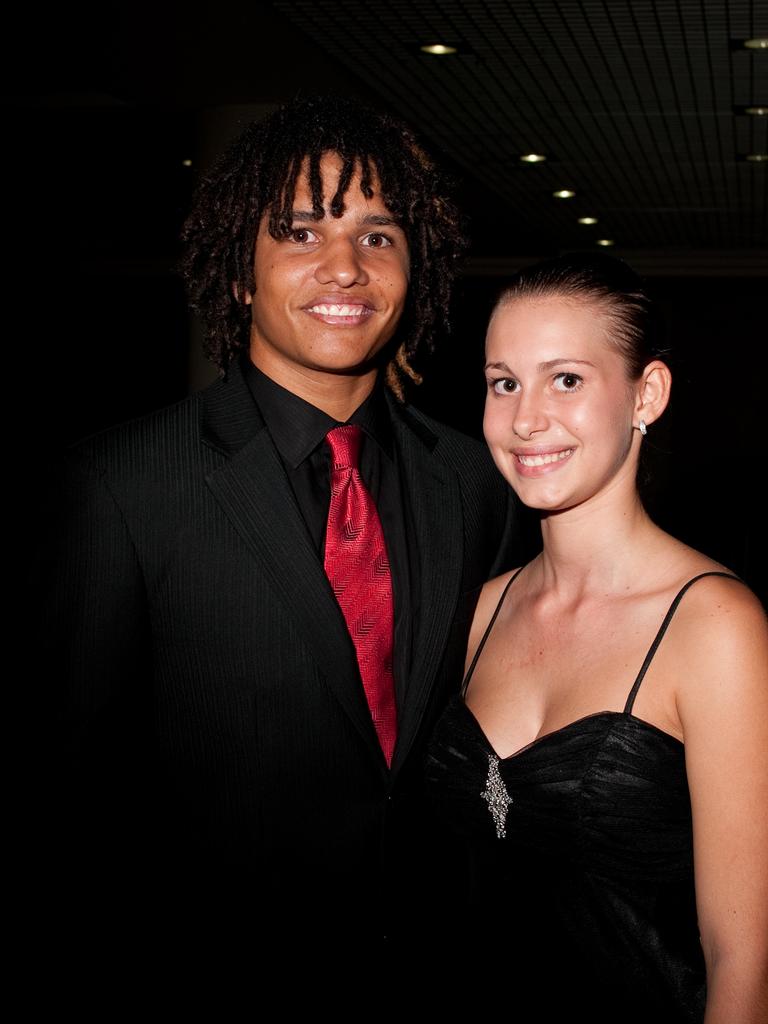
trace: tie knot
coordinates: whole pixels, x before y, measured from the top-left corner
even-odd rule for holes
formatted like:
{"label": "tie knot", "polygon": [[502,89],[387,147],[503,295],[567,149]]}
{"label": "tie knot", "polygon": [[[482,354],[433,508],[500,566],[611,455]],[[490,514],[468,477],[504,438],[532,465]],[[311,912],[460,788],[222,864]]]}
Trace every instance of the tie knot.
{"label": "tie knot", "polygon": [[359,457],[362,433],[361,428],[356,425],[345,425],[331,429],[326,436],[331,452],[332,467],[337,470],[359,468]]}

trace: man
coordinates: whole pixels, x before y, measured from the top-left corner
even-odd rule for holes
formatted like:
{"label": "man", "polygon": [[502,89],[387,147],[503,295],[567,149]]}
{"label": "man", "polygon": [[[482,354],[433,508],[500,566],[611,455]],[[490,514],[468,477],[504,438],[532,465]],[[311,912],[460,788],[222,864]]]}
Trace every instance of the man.
{"label": "man", "polygon": [[[184,272],[193,304],[208,328],[208,354],[223,371],[219,381],[170,409],[90,439],[73,451],[67,487],[68,533],[48,635],[58,639],[56,676],[67,673],[70,746],[77,769],[64,794],[68,833],[89,850],[83,885],[110,900],[122,893],[122,912],[130,918],[137,900],[156,919],[187,923],[211,939],[214,921],[276,933],[378,940],[416,933],[434,910],[439,851],[418,792],[425,745],[437,715],[460,684],[469,622],[480,584],[509,564],[511,497],[481,446],[403,404],[403,384],[417,377],[414,363],[446,316],[451,276],[462,239],[439,173],[406,129],[389,118],[338,98],[293,103],[247,129],[203,183],[185,229]],[[327,435],[342,423],[341,439],[359,454],[349,468]],[[365,503],[364,526],[358,527],[354,507],[340,526],[333,518],[344,501]],[[349,549],[370,527],[375,548]]]}

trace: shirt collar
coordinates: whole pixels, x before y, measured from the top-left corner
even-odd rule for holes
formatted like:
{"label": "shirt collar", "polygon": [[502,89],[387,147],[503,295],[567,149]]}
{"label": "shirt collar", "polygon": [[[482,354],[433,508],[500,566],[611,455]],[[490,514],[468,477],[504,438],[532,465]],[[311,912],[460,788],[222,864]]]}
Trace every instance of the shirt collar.
{"label": "shirt collar", "polygon": [[[324,440],[328,431],[341,424],[320,409],[279,385],[260,370],[246,357],[244,361],[244,376],[282,459],[293,468],[298,467]],[[372,392],[346,422],[359,425],[368,436],[374,439],[387,456],[393,458],[393,430],[383,387],[378,381]]]}

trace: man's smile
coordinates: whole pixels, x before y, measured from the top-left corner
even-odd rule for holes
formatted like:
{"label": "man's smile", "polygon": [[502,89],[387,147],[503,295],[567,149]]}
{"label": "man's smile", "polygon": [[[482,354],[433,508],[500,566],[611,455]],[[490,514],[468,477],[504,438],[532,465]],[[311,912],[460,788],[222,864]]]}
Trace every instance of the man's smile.
{"label": "man's smile", "polygon": [[311,304],[303,307],[305,312],[326,323],[333,325],[358,325],[368,319],[375,311],[368,301],[360,298],[351,296],[345,297],[328,296],[312,300]]}

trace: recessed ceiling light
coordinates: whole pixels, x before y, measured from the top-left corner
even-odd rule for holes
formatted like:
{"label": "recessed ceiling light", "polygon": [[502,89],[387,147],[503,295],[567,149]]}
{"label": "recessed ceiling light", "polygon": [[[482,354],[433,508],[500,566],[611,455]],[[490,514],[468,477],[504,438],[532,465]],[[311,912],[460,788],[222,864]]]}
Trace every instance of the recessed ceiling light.
{"label": "recessed ceiling light", "polygon": [[536,153],[528,153],[520,156],[520,161],[528,163],[536,163],[543,162],[547,159],[545,155]]}
{"label": "recessed ceiling light", "polygon": [[749,115],[756,116],[764,116],[768,115],[768,106],[749,106],[744,108],[744,113]]}
{"label": "recessed ceiling light", "polygon": [[589,216],[586,216],[578,218],[578,223],[582,225],[593,225],[598,223],[598,219],[594,217]]}
{"label": "recessed ceiling light", "polygon": [[553,197],[560,199],[567,199],[572,198],[576,195],[575,191],[568,189],[561,189],[553,192]]}
{"label": "recessed ceiling light", "polygon": [[764,162],[768,162],[768,153],[755,153],[751,154],[746,154],[745,159],[750,162],[760,163]]}
{"label": "recessed ceiling light", "polygon": [[449,55],[458,53],[458,48],[450,45],[439,43],[432,43],[430,44],[425,44],[420,46],[420,50],[425,53],[432,55]]}
{"label": "recessed ceiling light", "polygon": [[768,37],[758,37],[744,40],[742,44],[744,48],[759,50],[768,49]]}
{"label": "recessed ceiling light", "polygon": [[182,160],[182,166],[187,167],[191,167],[192,165],[192,160],[190,159],[186,159]]}
{"label": "recessed ceiling light", "polygon": [[614,245],[614,240],[605,238],[607,239],[600,239],[596,240],[596,244],[605,247],[609,247]]}

